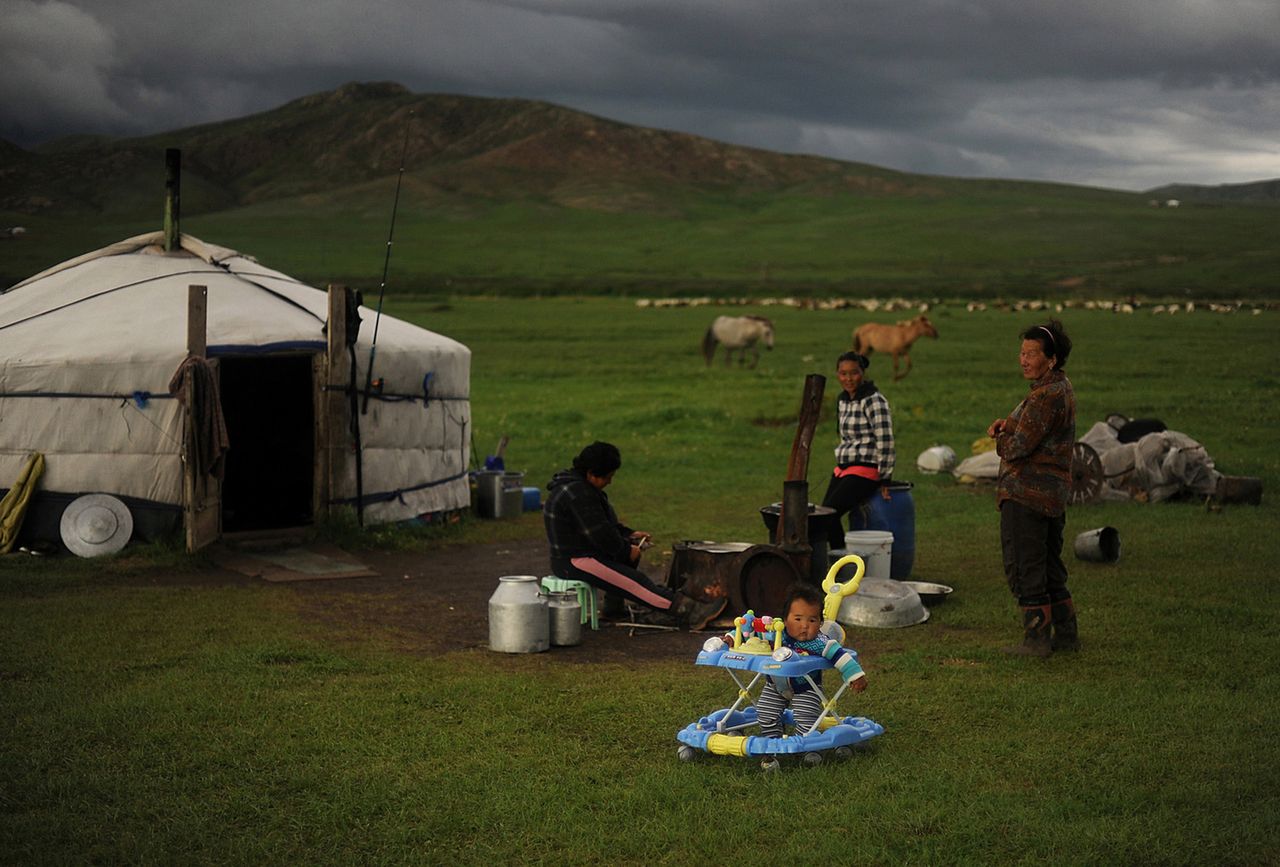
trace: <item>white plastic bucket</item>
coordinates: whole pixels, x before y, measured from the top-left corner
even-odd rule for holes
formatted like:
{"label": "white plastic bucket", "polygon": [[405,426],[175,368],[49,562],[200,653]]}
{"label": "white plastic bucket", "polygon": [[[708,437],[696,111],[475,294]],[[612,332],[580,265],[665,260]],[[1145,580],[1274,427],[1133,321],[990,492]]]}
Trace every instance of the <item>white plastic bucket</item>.
{"label": "white plastic bucket", "polygon": [[872,530],[860,530],[845,532],[845,548],[847,553],[859,555],[865,561],[865,577],[891,579],[891,559],[894,534],[888,531]]}

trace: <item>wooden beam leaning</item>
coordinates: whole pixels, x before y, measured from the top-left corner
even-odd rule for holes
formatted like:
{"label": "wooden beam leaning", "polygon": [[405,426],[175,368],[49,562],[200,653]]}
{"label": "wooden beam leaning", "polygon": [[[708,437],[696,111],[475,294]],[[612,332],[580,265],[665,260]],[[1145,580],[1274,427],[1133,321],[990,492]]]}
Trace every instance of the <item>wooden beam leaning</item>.
{"label": "wooden beam leaning", "polygon": [[795,481],[807,479],[811,445],[816,431],[816,427],[820,417],[825,386],[825,377],[818,374],[809,374],[806,378],[800,408],[796,434],[788,461],[786,481]]}
{"label": "wooden beam leaning", "polygon": [[826,378],[818,374],[811,374],[806,377],[800,408],[796,434],[789,457],[775,543],[788,555],[800,576],[810,575],[812,551],[808,538],[809,505],[807,476],[811,446],[820,415]]}

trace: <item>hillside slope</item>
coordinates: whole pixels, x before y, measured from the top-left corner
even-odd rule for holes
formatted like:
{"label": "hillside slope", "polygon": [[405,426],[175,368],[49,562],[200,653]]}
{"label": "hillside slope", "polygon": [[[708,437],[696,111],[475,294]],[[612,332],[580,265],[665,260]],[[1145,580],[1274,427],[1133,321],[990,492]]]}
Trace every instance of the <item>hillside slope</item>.
{"label": "hillside slope", "polygon": [[8,167],[0,179],[0,209],[24,213],[95,212],[126,215],[154,201],[164,148],[183,149],[183,211],[192,214],[304,195],[335,194],[396,173],[403,155],[406,171],[441,195],[475,195],[505,198],[538,194],[566,204],[591,204],[585,188],[679,188],[772,191],[800,187],[823,193],[928,194],[932,185],[928,179],[864,165],[806,156],[787,155],[730,145],[682,133],[630,126],[543,102],[444,95],[415,95],[396,83],[350,84],[252,116],[140,138],[116,140],[82,137],[59,140],[29,153],[7,144],[0,153]]}
{"label": "hillside slope", "polygon": [[259,114],[140,138],[71,137],[28,151],[0,141],[0,226],[24,225],[20,239],[0,237],[0,285],[10,285],[61,260],[161,225],[166,147],[183,150],[182,230],[240,250],[304,280],[376,287],[384,264],[393,200],[398,206],[391,274],[396,291],[433,292],[881,295],[989,297],[1032,292],[1051,296],[1280,297],[1280,226],[1268,208],[1232,203],[1151,209],[1146,195],[1051,183],[916,175],[858,163],[756,150],[676,132],[632,126],[543,102],[412,93],[398,84],[366,82],[312,95]]}

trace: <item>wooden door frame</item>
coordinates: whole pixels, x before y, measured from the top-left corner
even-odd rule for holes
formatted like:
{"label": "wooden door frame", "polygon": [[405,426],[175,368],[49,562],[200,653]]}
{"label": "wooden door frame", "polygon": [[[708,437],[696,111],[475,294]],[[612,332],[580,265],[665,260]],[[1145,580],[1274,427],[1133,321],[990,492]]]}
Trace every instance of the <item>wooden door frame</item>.
{"label": "wooden door frame", "polygon": [[347,341],[349,329],[348,312],[351,308],[351,289],[343,285],[330,284],[327,288],[328,298],[328,317],[326,329],[326,348],[323,358],[317,358],[315,369],[317,385],[316,412],[316,463],[314,512],[317,523],[329,517],[331,502],[341,498],[353,456],[351,452],[349,391],[352,386]]}
{"label": "wooden door frame", "polygon": [[[221,482],[213,475],[197,473],[195,458],[195,423],[191,401],[183,409],[183,444],[182,448],[183,482],[183,520],[185,535],[185,546],[188,553],[195,552],[218,540],[222,534]],[[188,357],[205,358],[207,351],[207,286],[192,284],[188,288],[187,345]],[[218,374],[216,361],[210,362],[215,383]]]}

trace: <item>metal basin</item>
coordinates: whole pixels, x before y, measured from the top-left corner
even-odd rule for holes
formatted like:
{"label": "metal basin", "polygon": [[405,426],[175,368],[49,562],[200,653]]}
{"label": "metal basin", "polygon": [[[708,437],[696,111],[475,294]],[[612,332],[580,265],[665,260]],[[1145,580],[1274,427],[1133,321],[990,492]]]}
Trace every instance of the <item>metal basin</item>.
{"label": "metal basin", "polygon": [[948,595],[953,592],[953,588],[947,585],[930,582],[917,581],[900,582],[916,590],[922,601],[926,606],[938,604],[945,601]]}
{"label": "metal basin", "polygon": [[908,626],[928,621],[929,613],[916,590],[905,583],[890,579],[866,577],[862,581],[856,593],[844,599],[837,613],[837,621],[845,626],[879,628],[895,628]]}

